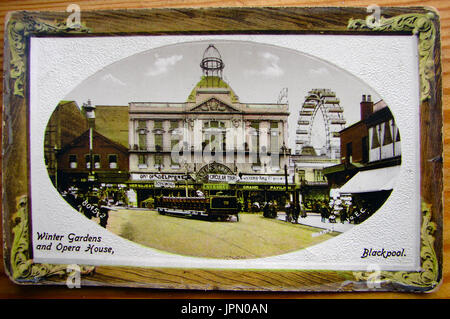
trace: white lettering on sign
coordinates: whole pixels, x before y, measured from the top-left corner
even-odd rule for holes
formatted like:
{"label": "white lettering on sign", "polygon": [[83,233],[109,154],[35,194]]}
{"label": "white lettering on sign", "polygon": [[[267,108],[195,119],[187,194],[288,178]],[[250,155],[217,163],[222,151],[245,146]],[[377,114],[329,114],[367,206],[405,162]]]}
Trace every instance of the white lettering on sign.
{"label": "white lettering on sign", "polygon": [[[256,183],[270,183],[281,184],[285,183],[285,178],[284,176],[274,175],[243,175],[240,179],[241,182]],[[293,176],[288,176],[288,183],[293,183]]]}
{"label": "white lettering on sign", "polygon": [[236,182],[238,178],[234,175],[218,174],[208,174],[208,181],[225,182]]}
{"label": "white lettering on sign", "polygon": [[131,178],[132,180],[141,181],[158,181],[156,180],[163,181],[174,181],[183,180],[183,181],[187,179],[187,175],[181,174],[155,174],[149,173],[151,174],[143,173],[133,173],[131,174]]}

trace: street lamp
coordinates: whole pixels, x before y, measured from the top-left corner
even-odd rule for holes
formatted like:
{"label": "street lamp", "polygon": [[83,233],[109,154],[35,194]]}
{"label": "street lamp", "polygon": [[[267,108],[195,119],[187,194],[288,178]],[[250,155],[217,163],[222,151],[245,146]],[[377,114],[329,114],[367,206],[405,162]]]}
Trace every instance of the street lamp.
{"label": "street lamp", "polygon": [[[283,144],[281,148],[281,149],[283,153],[284,163],[284,168],[285,182],[285,186],[286,194],[288,194],[289,194],[288,189],[288,180],[287,169],[286,158],[286,154],[288,150],[288,149],[283,141]],[[290,196],[288,195],[289,197],[290,200]]]}
{"label": "street lamp", "polygon": [[95,111],[96,107],[92,105],[90,100],[88,100],[87,103],[83,103],[83,109],[86,115],[88,121],[89,133],[89,173],[88,180],[93,182],[94,178],[92,173],[93,169],[93,131],[95,124]]}

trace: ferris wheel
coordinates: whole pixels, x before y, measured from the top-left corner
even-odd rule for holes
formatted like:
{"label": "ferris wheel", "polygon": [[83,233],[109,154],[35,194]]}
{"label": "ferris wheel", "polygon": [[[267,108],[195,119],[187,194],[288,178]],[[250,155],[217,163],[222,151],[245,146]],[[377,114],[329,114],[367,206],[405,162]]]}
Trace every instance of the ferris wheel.
{"label": "ferris wheel", "polygon": [[325,132],[325,144],[323,149],[328,157],[333,158],[340,158],[340,143],[339,132],[345,128],[346,121],[344,120],[343,109],[340,105],[340,99],[336,97],[336,93],[328,89],[314,89],[309,91],[301,108],[297,124],[296,135],[296,154],[301,154],[303,146],[311,146],[311,140],[313,133],[313,124],[317,114],[320,110],[324,120]]}

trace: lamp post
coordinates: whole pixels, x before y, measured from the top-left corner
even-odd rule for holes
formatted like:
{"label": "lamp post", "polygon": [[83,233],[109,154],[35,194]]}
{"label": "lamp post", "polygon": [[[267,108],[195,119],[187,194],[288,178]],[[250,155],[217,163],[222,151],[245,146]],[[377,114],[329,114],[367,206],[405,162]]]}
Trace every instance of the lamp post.
{"label": "lamp post", "polygon": [[96,107],[92,105],[90,100],[88,100],[87,103],[83,103],[83,108],[88,122],[89,132],[89,173],[88,180],[90,181],[94,181],[93,170],[93,131],[95,124],[95,111]]}
{"label": "lamp post", "polygon": [[284,164],[284,170],[285,182],[285,186],[286,194],[288,194],[288,198],[290,201],[290,197],[288,187],[288,177],[287,170],[286,157],[286,153],[288,150],[284,142],[281,148],[283,152]]}

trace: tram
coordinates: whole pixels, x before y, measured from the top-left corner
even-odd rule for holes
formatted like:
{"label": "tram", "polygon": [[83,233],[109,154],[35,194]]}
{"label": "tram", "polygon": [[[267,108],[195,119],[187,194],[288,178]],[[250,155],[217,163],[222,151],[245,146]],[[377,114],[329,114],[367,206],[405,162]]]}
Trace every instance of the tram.
{"label": "tram", "polygon": [[155,206],[159,214],[164,215],[171,215],[189,217],[196,217],[205,218],[209,220],[229,220],[233,215],[236,216],[236,220],[239,221],[239,216],[238,214],[240,210],[239,204],[236,196],[231,196],[217,195],[219,196],[197,197],[169,197],[161,196],[155,198]]}

